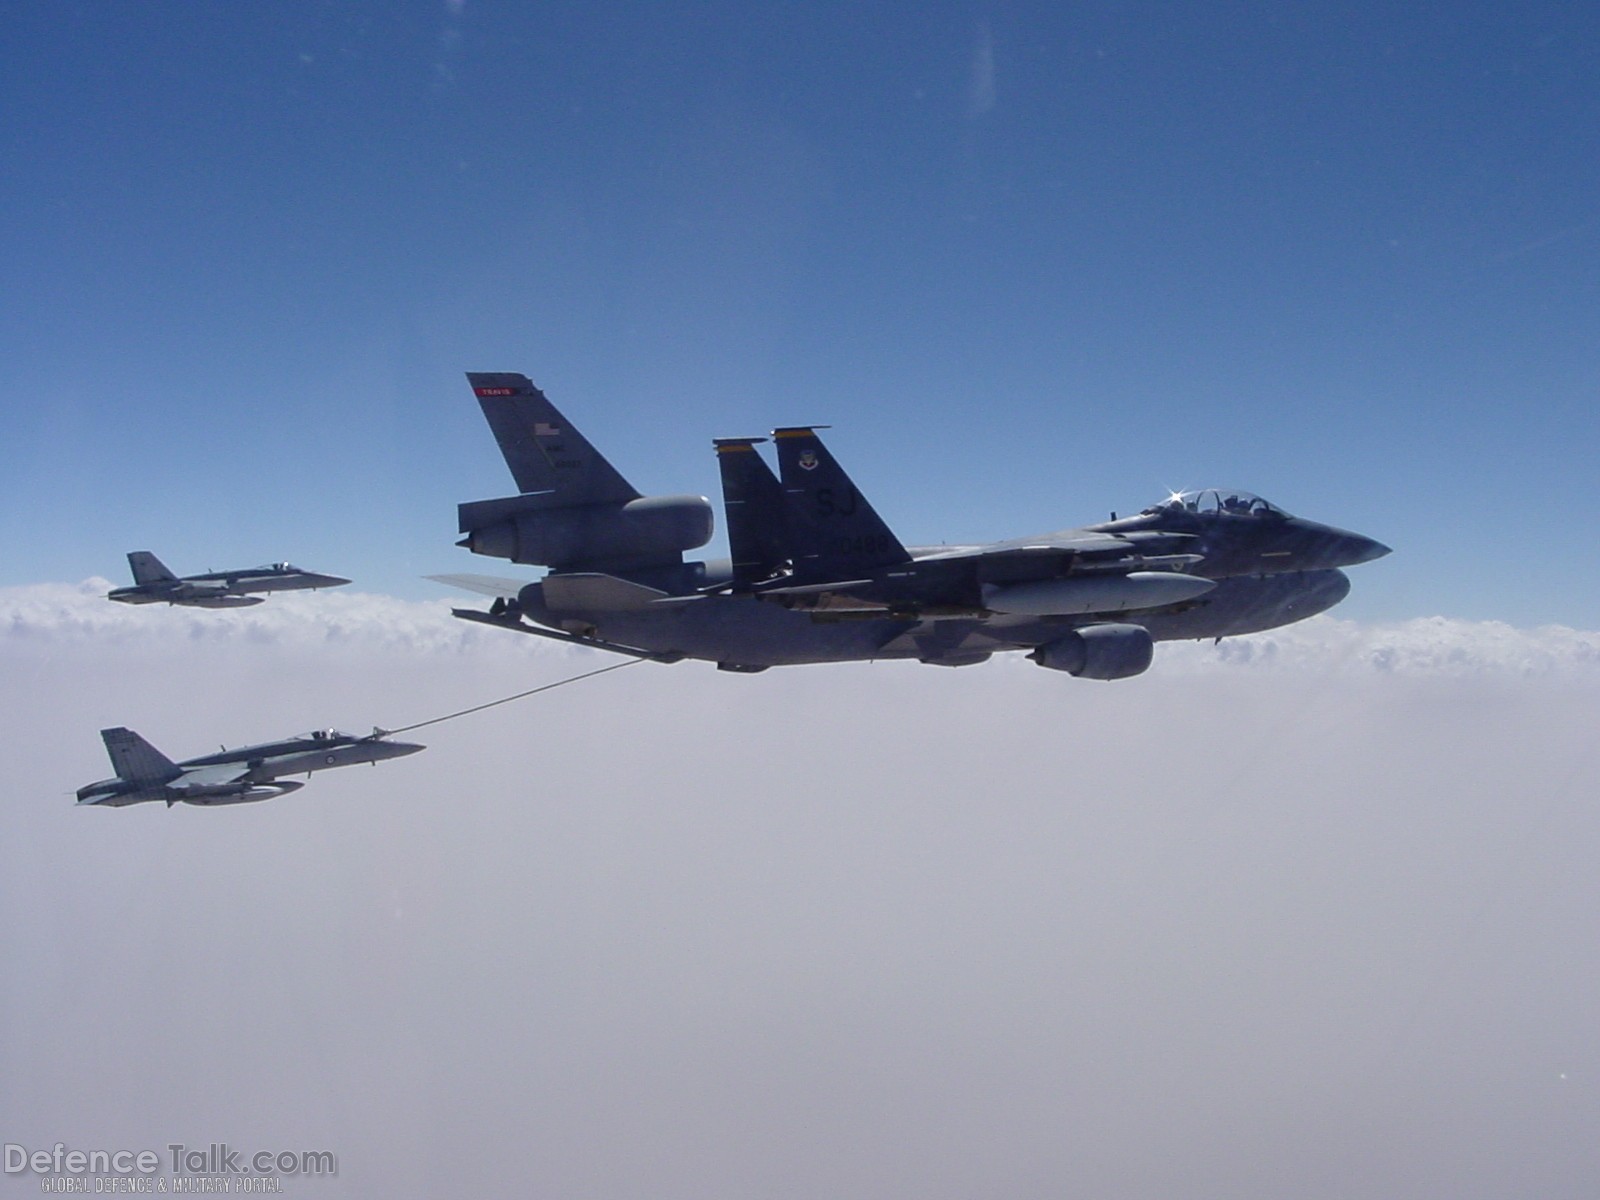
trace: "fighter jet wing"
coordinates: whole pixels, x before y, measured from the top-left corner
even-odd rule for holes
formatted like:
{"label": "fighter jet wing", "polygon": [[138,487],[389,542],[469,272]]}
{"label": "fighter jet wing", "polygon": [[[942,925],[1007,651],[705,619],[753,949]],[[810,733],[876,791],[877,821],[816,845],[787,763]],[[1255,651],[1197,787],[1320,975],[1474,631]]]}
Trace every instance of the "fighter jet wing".
{"label": "fighter jet wing", "polygon": [[[1196,540],[1188,534],[1147,536],[1141,531],[1126,537],[1092,531],[1070,530],[1062,532],[980,546],[969,546],[918,554],[915,561],[922,562],[953,559],[977,559],[996,564],[1020,564],[1043,559],[1070,557],[1083,565],[1086,561],[1105,560],[1110,564],[1137,556],[1140,565],[1149,565],[1156,561],[1150,555],[1185,549]],[[1161,565],[1170,565],[1198,561],[1201,556],[1192,554],[1166,554]]]}
{"label": "fighter jet wing", "polygon": [[846,592],[871,585],[874,581],[870,579],[853,579],[801,585],[782,585],[780,580],[778,586],[758,586],[755,590],[759,595],[796,596],[814,595],[833,592]]}
{"label": "fighter jet wing", "polygon": [[1136,544],[1123,538],[1101,533],[1072,531],[1064,533],[958,549],[919,556],[917,562],[949,558],[1014,558],[1019,559],[1067,554],[1092,555],[1127,554],[1136,551]]}
{"label": "fighter jet wing", "polygon": [[242,782],[252,769],[249,762],[230,762],[204,766],[185,770],[184,774],[167,785],[174,792],[194,791],[198,793],[210,792],[227,785]]}
{"label": "fighter jet wing", "polygon": [[203,596],[211,594],[225,594],[236,582],[236,576],[205,575],[189,577],[180,580],[176,589],[178,594],[186,596]]}

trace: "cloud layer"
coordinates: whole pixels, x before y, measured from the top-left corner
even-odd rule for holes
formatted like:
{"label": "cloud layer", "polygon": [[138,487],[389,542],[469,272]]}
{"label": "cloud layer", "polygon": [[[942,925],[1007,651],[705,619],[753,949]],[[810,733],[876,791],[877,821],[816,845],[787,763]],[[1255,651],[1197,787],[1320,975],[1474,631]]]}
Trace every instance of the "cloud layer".
{"label": "cloud layer", "polygon": [[[215,611],[105,603],[110,582],[95,577],[78,584],[46,584],[0,589],[0,633],[11,647],[31,643],[62,647],[75,644],[168,646],[178,642],[294,648],[360,647],[467,656],[487,647],[492,655],[568,653],[527,639],[521,644],[497,631],[449,619],[451,606],[483,607],[477,598],[416,602],[346,590],[309,595],[283,595],[252,609]],[[1189,673],[1244,669],[1295,672],[1421,676],[1563,676],[1575,679],[1600,679],[1600,633],[1555,626],[1523,630],[1503,623],[1432,617],[1397,623],[1365,625],[1323,616],[1267,633],[1212,643],[1167,643],[1158,648],[1156,671]]]}
{"label": "cloud layer", "polygon": [[1600,1073],[1595,788],[1596,634],[1429,620],[1376,629],[1325,619],[1236,643],[1163,647],[1149,675],[1113,685],[1077,682],[1012,657],[962,671],[873,663],[725,676],[702,664],[642,665],[417,733],[431,749],[405,761],[320,774],[293,797],[238,809],[76,810],[69,789],[108,772],[95,730],[128,723],[177,756],[315,726],[417,721],[599,665],[593,655],[452,622],[438,605],[343,593],[277,599],[241,613],[122,609],[91,583],[0,592],[0,693],[11,716],[0,768],[1,1127],[8,1142],[163,1149],[171,1141],[336,1150],[339,1182],[289,1185],[300,1194],[771,1195],[1586,1196],[1599,1176]]}

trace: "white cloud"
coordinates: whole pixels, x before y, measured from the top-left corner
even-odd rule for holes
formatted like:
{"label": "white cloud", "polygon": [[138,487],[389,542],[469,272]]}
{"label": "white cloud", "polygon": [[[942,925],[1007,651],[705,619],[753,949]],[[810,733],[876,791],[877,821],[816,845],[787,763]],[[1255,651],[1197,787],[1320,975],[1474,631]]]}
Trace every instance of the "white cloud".
{"label": "white cloud", "polygon": [[444,598],[421,603],[347,590],[279,595],[250,608],[214,610],[162,605],[130,606],[106,601],[105,594],[113,585],[98,577],[75,585],[51,583],[0,589],[0,635],[10,641],[40,642],[63,646],[81,643],[166,645],[195,642],[217,645],[248,645],[304,648],[348,644],[429,652],[463,653],[490,641],[503,653],[509,640],[502,633],[451,619],[449,609],[460,602]]}
{"label": "white cloud", "polygon": [[0,1131],[24,1145],[324,1147],[340,1154],[340,1180],[315,1186],[352,1194],[769,1195],[1495,1196],[1583,1194],[1600,1174],[1600,1033],[1593,1019],[1596,946],[1595,635],[1436,620],[1376,629],[1327,619],[1223,646],[1167,646],[1147,676],[1111,685],[1074,681],[1012,657],[970,670],[862,663],[727,677],[702,664],[645,665],[423,731],[424,755],[321,775],[289,798],[229,810],[77,810],[69,789],[108,772],[95,729],[129,723],[177,755],[321,724],[401,723],[491,699],[607,660],[451,621],[446,608],[348,592],[281,598],[238,614],[125,609],[103,601],[94,582],[0,592],[0,696],[9,718],[0,758]]}
{"label": "white cloud", "polygon": [[[571,656],[567,650],[451,619],[453,606],[481,607],[483,601],[470,597],[417,602],[346,590],[273,597],[264,604],[241,610],[209,610],[112,604],[103,599],[111,584],[95,577],[78,584],[44,584],[0,589],[0,635],[11,641],[102,645],[132,642],[161,646],[188,642],[309,649],[344,646],[406,650],[416,653]],[[1569,676],[1600,679],[1600,632],[1553,626],[1522,630],[1500,622],[1475,622],[1439,617],[1366,625],[1324,616],[1266,633],[1212,643],[1162,643],[1151,674],[1251,670],[1328,674]]]}
{"label": "white cloud", "polygon": [[1522,630],[1500,622],[1475,622],[1439,617],[1419,618],[1404,622],[1366,625],[1324,616],[1266,633],[1226,640],[1214,649],[1189,647],[1189,654],[1175,654],[1172,648],[1162,647],[1157,662],[1196,670],[1219,665],[1297,672],[1460,676],[1488,675],[1569,675],[1600,680],[1600,633],[1555,626]]}

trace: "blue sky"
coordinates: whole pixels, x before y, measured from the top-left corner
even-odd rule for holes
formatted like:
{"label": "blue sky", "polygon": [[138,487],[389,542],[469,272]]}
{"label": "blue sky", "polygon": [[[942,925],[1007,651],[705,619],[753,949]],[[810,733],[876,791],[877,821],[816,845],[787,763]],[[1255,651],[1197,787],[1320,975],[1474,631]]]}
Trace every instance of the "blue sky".
{"label": "blue sky", "polygon": [[422,573],[506,568],[454,548],[454,503],[512,490],[461,371],[526,370],[644,491],[716,491],[709,438],[812,420],[907,542],[999,538],[1095,520],[1182,486],[1248,486],[1295,512],[1378,536],[1398,553],[1362,571],[1341,615],[1376,620],[1438,615],[1591,628],[1600,573],[1583,507],[1596,480],[1600,378],[1600,15],[1576,5],[917,4],[479,5],[11,5],[0,76],[2,226],[3,584],[123,576],[125,550],[149,547],[182,571],[286,557],[404,597],[431,595]]}

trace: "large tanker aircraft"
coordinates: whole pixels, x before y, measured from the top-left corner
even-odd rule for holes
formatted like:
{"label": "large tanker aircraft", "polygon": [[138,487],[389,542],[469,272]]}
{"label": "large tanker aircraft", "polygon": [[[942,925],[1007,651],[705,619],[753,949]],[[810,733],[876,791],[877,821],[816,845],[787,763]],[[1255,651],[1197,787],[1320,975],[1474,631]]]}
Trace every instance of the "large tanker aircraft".
{"label": "large tanker aircraft", "polygon": [[556,640],[661,661],[704,659],[727,671],[756,672],[777,665],[901,658],[950,667],[980,663],[996,652],[1021,651],[1040,666],[1105,681],[1139,675],[1151,665],[1155,641],[1219,638],[1276,628],[1326,611],[1345,597],[1351,584],[1342,569],[1381,557],[1390,549],[1369,537],[1299,518],[1248,492],[1216,489],[1171,495],[1136,515],[1072,529],[975,546],[906,547],[888,528],[810,426],[775,429],[776,474],[756,448],[765,438],[716,438],[731,555],[726,561],[693,561],[683,556],[711,540],[714,520],[710,502],[698,495],[642,496],[523,374],[469,373],[469,381],[518,486],[519,494],[459,505],[460,544],[474,553],[550,569],[533,583],[471,574],[433,578],[495,597],[489,611],[456,609],[458,617]]}

